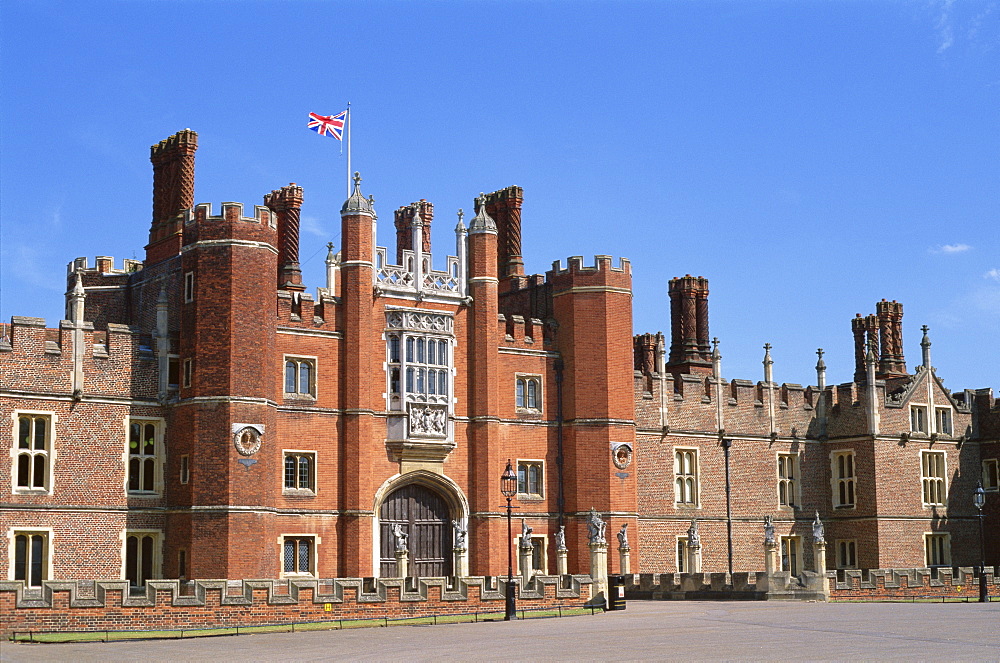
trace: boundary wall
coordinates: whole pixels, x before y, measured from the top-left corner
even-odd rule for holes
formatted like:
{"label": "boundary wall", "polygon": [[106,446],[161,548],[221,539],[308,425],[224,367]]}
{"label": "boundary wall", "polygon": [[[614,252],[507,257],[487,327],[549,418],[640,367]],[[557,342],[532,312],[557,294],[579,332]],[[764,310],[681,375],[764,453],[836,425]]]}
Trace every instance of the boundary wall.
{"label": "boundary wall", "polygon": [[[216,628],[272,625],[352,619],[415,617],[505,610],[505,579],[497,577],[458,578],[411,578],[390,579],[367,578],[280,580],[201,580],[183,583],[176,580],[149,580],[143,593],[130,593],[127,581],[43,581],[41,589],[26,590],[21,582],[0,582],[0,639],[9,639],[13,632],[129,631]],[[526,609],[553,607],[582,607],[591,603],[591,578],[586,575],[535,576],[519,590],[518,605]]]}
{"label": "boundary wall", "polygon": [[[633,600],[790,600],[869,601],[926,598],[979,599],[979,579],[971,567],[826,571],[824,584],[815,572],[807,571],[797,578],[785,572],[775,573],[769,578],[765,572],[735,573],[692,573],[632,574],[624,576],[626,598]],[[1000,575],[995,567],[986,567],[988,594],[995,600],[1000,599]]]}

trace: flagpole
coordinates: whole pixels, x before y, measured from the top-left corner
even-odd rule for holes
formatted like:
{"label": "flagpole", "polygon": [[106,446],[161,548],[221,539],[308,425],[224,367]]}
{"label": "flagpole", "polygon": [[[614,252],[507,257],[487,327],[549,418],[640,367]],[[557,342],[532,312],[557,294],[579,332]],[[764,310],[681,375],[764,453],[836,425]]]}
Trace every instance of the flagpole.
{"label": "flagpole", "polygon": [[351,193],[351,145],[351,127],[350,106],[350,102],[348,102],[347,107],[347,155],[347,196],[350,197]]}

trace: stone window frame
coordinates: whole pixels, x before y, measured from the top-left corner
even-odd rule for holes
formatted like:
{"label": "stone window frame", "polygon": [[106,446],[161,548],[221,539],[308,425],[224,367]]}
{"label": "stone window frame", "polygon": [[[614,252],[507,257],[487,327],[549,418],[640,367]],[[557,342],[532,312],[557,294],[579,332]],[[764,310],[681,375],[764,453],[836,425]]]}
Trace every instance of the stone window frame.
{"label": "stone window frame", "polygon": [[[942,567],[947,567],[951,565],[951,533],[938,531],[936,532],[923,532],[924,554],[924,559],[926,568]],[[940,557],[940,559],[932,559],[936,557]],[[938,563],[931,563],[934,561]]]}
{"label": "stone window frame", "polygon": [[857,539],[838,539],[834,541],[835,551],[835,563],[837,569],[858,569],[857,558]]}
{"label": "stone window frame", "polygon": [[[544,460],[536,459],[523,459],[519,458],[516,462],[516,468],[518,482],[517,489],[517,498],[520,500],[540,500],[544,499],[545,493],[545,464]],[[530,485],[529,477],[531,468],[537,468],[538,477],[537,481],[538,493],[528,492]],[[521,471],[522,466],[526,469],[523,483]],[[522,486],[527,489],[522,491]]]}
{"label": "stone window frame", "polygon": [[676,558],[676,568],[678,573],[686,573],[690,571],[687,569],[689,552],[688,545],[689,539],[687,535],[677,535],[676,538],[675,552]]}
{"label": "stone window frame", "polygon": [[982,461],[982,481],[984,490],[988,492],[996,492],[1000,491],[1000,459],[993,458],[991,459],[986,459]]}
{"label": "stone window frame", "polygon": [[54,531],[51,527],[14,526],[7,530],[8,548],[8,580],[17,581],[18,570],[16,562],[16,540],[18,536],[25,536],[29,537],[42,536],[43,545],[40,582],[36,585],[30,584],[28,573],[30,562],[26,555],[30,552],[30,544],[26,543],[26,554],[24,574],[25,587],[40,588],[42,582],[53,579],[53,553]]}
{"label": "stone window frame", "polygon": [[539,414],[543,412],[542,403],[542,378],[541,374],[515,373],[515,410],[519,413],[524,413]]}
{"label": "stone window frame", "polygon": [[800,468],[800,454],[796,452],[777,452],[775,468],[777,481],[777,501],[779,508],[793,510],[799,508],[800,504],[801,477]]}
{"label": "stone window frame", "polygon": [[182,362],[182,374],[181,379],[183,388],[191,388],[193,380],[193,359],[189,358],[185,358]]}
{"label": "stone window frame", "polygon": [[798,535],[783,535],[779,537],[779,555],[780,567],[783,572],[787,572],[794,576],[800,575],[803,571],[802,544],[802,537]]}
{"label": "stone window frame", "polygon": [[[857,455],[855,449],[839,449],[831,451],[831,496],[833,508],[837,510],[853,510],[857,508]],[[839,458],[850,458],[849,475],[841,476]],[[846,497],[849,501],[840,500],[842,491]]]}
{"label": "stone window frame", "polygon": [[180,456],[179,483],[186,486],[190,480],[190,458],[189,454],[184,454]]}
{"label": "stone window frame", "polygon": [[935,410],[935,431],[940,435],[952,437],[954,433],[954,416],[951,407],[943,406],[945,407],[938,406],[934,408]]}
{"label": "stone window frame", "polygon": [[[291,354],[284,354],[282,368],[282,390],[285,398],[298,398],[315,399],[317,395],[317,381],[318,358],[314,356]],[[308,391],[302,391],[302,373],[303,367],[308,367]],[[294,390],[289,391],[289,364],[294,365]]]}
{"label": "stone window frame", "polygon": [[[546,536],[533,534],[529,537],[533,545],[532,562],[532,570],[539,575],[548,575],[548,542]],[[516,538],[517,550],[520,551],[520,547],[522,542],[522,538],[519,534]]]}
{"label": "stone window frame", "polygon": [[[164,480],[163,473],[166,455],[165,450],[165,419],[161,417],[150,417],[136,416],[125,419],[125,445],[123,460],[125,468],[124,487],[125,491],[129,496],[148,497],[157,497],[162,496],[164,489]],[[134,454],[131,446],[132,440],[132,426],[135,422],[141,425],[152,425],[154,429],[154,454]],[[143,467],[143,474],[147,463],[152,463],[153,467],[152,476],[152,489],[132,488],[132,466],[133,460],[138,460]]]}
{"label": "stone window frame", "polygon": [[[121,579],[130,581],[130,588],[144,587],[147,580],[163,579],[163,558],[164,534],[162,530],[153,528],[123,529],[121,536],[122,547],[121,552]],[[132,536],[136,538],[136,578],[141,581],[133,585],[129,576],[129,556],[128,552],[129,540]],[[145,554],[141,540],[149,536],[152,540],[151,548],[150,573],[149,577],[142,577],[143,562]]]}
{"label": "stone window frame", "polygon": [[[675,506],[687,508],[700,508],[700,450],[696,447],[673,447],[673,473],[674,479],[673,483],[674,501]],[[679,460],[678,455],[682,455],[683,459],[693,459],[690,464],[694,467],[691,472],[687,472],[687,467],[684,467],[685,460]],[[690,486],[690,490],[678,488],[682,486]]]}
{"label": "stone window frame", "polygon": [[[11,494],[50,495],[54,493],[54,470],[57,453],[56,446],[56,425],[58,421],[58,414],[53,411],[24,409],[14,409],[12,413],[12,442],[10,450],[11,462]],[[29,447],[20,448],[20,426],[22,417],[27,417],[34,422],[40,419],[46,420],[44,449],[33,448],[34,428],[29,434]],[[20,470],[19,465],[21,456],[28,456],[29,486],[19,486]],[[43,464],[45,476],[41,486],[34,486],[38,464],[35,458],[44,458]]]}
{"label": "stone window frame", "polygon": [[179,548],[177,551],[177,575],[179,580],[186,580],[188,576],[190,562],[187,548]]}
{"label": "stone window frame", "polygon": [[926,404],[910,404],[910,432],[915,433],[927,434],[929,425],[928,418],[928,408]]}
{"label": "stone window frame", "polygon": [[[317,469],[317,453],[313,450],[283,449],[282,456],[282,493],[286,495],[309,496],[315,496],[318,492]],[[294,482],[295,486],[288,487],[287,463],[290,457],[296,459]],[[301,487],[301,461],[304,459],[308,461],[309,473],[309,486]]]}
{"label": "stone window frame", "polygon": [[195,276],[193,271],[189,271],[184,274],[184,303],[190,303],[194,301],[194,296],[195,292],[194,285],[194,280]]}
{"label": "stone window frame", "polygon": [[[314,533],[286,533],[278,536],[279,578],[318,578],[318,550],[322,538]],[[285,563],[286,559],[285,554],[286,543],[296,541],[294,548],[294,566],[298,569],[300,560],[299,555],[300,548],[299,544],[304,541],[308,543],[310,559],[308,565],[309,571],[286,571]]]}
{"label": "stone window frame", "polygon": [[[928,508],[947,506],[948,496],[947,471],[947,452],[926,449],[920,451],[921,499],[923,507]],[[936,472],[938,463],[929,459],[940,459],[940,474],[932,474],[929,472]]]}

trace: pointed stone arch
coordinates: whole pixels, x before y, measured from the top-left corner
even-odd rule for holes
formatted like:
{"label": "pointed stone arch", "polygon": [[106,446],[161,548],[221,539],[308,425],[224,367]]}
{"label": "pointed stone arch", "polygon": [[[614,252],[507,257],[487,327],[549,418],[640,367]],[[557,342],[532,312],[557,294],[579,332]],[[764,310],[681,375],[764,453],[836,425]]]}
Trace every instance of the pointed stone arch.
{"label": "pointed stone arch", "polygon": [[450,575],[454,573],[452,520],[467,520],[469,513],[468,501],[460,487],[451,479],[426,470],[418,470],[391,477],[376,491],[373,509],[375,516],[373,523],[373,576],[390,577],[396,574],[393,552],[395,541],[390,532],[391,524],[400,523],[409,536],[410,560],[409,575],[426,577]]}

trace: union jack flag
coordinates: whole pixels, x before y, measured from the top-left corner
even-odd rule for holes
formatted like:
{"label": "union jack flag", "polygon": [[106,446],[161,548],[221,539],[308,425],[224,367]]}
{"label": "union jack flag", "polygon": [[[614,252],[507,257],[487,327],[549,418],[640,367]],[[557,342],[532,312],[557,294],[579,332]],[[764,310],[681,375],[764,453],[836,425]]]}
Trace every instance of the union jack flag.
{"label": "union jack flag", "polygon": [[346,110],[338,114],[330,116],[324,116],[314,113],[309,113],[309,120],[307,126],[321,135],[329,135],[341,141],[347,114]]}

